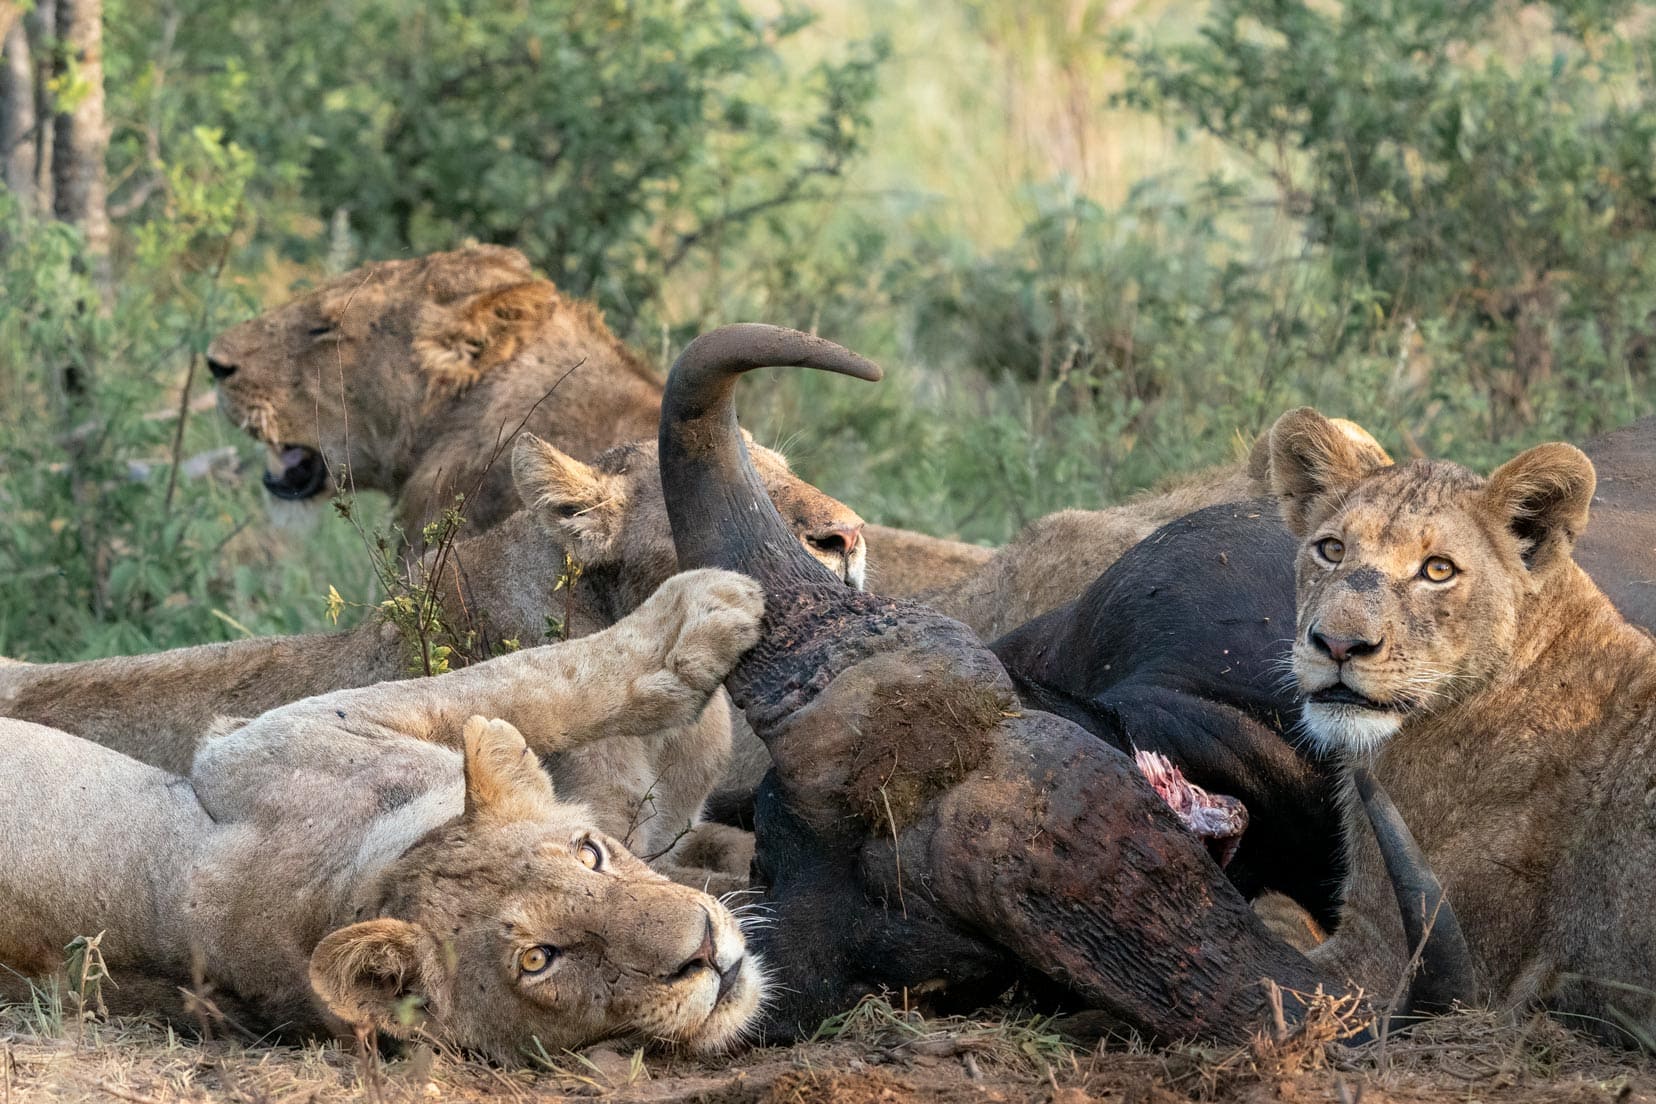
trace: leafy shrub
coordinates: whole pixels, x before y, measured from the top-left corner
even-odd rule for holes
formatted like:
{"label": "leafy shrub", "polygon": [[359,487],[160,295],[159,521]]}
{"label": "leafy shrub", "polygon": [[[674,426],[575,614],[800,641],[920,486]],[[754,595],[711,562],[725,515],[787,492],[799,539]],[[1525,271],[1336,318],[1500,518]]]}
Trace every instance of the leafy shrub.
{"label": "leafy shrub", "polygon": [[[655,295],[663,279],[696,249],[742,246],[742,228],[757,214],[810,199],[853,158],[866,138],[866,109],[882,49],[877,42],[850,44],[844,61],[820,64],[802,78],[783,69],[777,48],[812,22],[804,11],[788,3],[774,19],[753,15],[739,0],[487,0],[373,0],[345,5],[307,0],[285,5],[208,4],[174,27],[175,68],[218,70],[215,80],[167,84],[162,96],[186,117],[210,121],[256,157],[262,190],[286,189],[296,205],[325,222],[343,208],[367,255],[379,257],[451,247],[465,237],[521,248],[569,294],[598,297],[626,327]],[[122,37],[138,55],[161,37],[165,15],[139,9]],[[315,249],[306,237],[288,244],[301,257]]]}

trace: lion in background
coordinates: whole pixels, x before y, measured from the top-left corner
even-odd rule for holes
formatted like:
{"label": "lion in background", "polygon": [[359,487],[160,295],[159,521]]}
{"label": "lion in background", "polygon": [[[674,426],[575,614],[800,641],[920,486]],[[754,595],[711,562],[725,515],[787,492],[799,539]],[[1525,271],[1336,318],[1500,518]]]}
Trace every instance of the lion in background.
{"label": "lion in background", "polygon": [[[206,353],[224,414],[270,449],[265,487],[278,498],[304,501],[325,497],[343,470],[356,490],[379,490],[394,497],[396,521],[417,549],[425,527],[464,495],[463,511],[471,531],[485,530],[505,520],[519,506],[508,464],[498,463],[521,428],[583,462],[622,443],[656,437],[663,383],[653,370],[609,331],[595,305],[563,296],[551,282],[535,276],[522,253],[498,246],[474,246],[419,258],[368,264],[217,336]],[[819,554],[863,561],[861,519],[854,525],[828,525],[803,534]]]}
{"label": "lion in background", "polygon": [[[1441,880],[1471,949],[1473,974],[1463,998],[1516,1010],[1541,1002],[1613,1041],[1649,1040],[1656,1031],[1656,922],[1649,907],[1656,873],[1656,639],[1627,622],[1572,557],[1596,491],[1594,465],[1574,446],[1548,443],[1521,453],[1485,479],[1453,463],[1422,461],[1398,465],[1344,436],[1308,407],[1284,415],[1270,433],[1271,477],[1290,531],[1302,542],[1296,559],[1297,617],[1291,668],[1305,699],[1303,727],[1309,738],[1371,771],[1391,795]],[[1337,933],[1312,955],[1365,987],[1385,991],[1411,959],[1383,862],[1349,792],[1346,812],[1351,861]]]}
{"label": "lion in background", "polygon": [[63,946],[94,934],[114,984],[102,992],[112,1010],[183,1016],[181,993],[202,992],[243,1032],[337,1033],[360,1027],[428,1038],[511,1062],[536,1042],[550,1054],[620,1035],[716,1052],[742,1037],[761,1008],[765,982],[733,915],[714,898],[656,874],[595,825],[591,810],[559,798],[536,758],[595,742],[622,742],[694,721],[757,635],[763,600],[758,584],[732,572],[698,571],[675,576],[628,618],[593,636],[516,653],[434,678],[341,691],[282,707],[205,741],[186,779],[64,733],[26,722],[0,721],[7,766],[0,790],[0,994],[60,966]]}

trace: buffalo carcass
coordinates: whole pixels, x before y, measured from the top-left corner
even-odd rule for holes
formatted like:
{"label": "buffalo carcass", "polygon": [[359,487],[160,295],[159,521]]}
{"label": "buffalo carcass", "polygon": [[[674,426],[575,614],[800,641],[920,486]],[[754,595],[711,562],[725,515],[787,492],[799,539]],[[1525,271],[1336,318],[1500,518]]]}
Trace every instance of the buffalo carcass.
{"label": "buffalo carcass", "polygon": [[[1198,786],[1241,799],[1248,812],[1248,825],[1227,873],[1247,896],[1271,888],[1294,898],[1327,928],[1334,923],[1344,868],[1332,763],[1294,735],[1301,704],[1285,666],[1294,626],[1294,542],[1270,499],[1206,508],[1168,524],[1123,555],[1079,598],[1014,630],[991,645],[1027,702],[1059,712],[1117,748],[1162,752]],[[1656,418],[1647,418],[1582,445],[1601,475],[1588,526],[1576,546],[1577,559],[1630,621],[1656,631]]]}
{"label": "buffalo carcass", "polygon": [[1277,517],[1274,501],[1255,501],[1207,508],[1168,524],[1126,552],[1081,597],[1014,630],[991,645],[1027,702],[1062,714],[1118,749],[1160,752],[1198,786],[1240,799],[1248,813],[1246,830],[1226,872],[1246,897],[1273,889],[1298,901],[1326,928],[1337,918],[1342,821],[1335,800],[1336,763],[1288,737],[1298,717],[1299,701],[1282,661],[1294,629],[1294,541]]}
{"label": "buffalo carcass", "polygon": [[1575,545],[1574,557],[1629,621],[1656,633],[1656,417],[1648,417],[1590,440],[1580,446],[1594,464],[1597,482],[1587,527]]}
{"label": "buffalo carcass", "polygon": [[[1156,1037],[1243,1038],[1261,1022],[1267,977],[1291,993],[1310,993],[1323,981],[1308,961],[1272,935],[1126,757],[1061,717],[1022,708],[1002,666],[965,626],[911,603],[850,591],[797,549],[757,480],[738,431],[731,397],[739,373],[767,365],[799,365],[876,380],[879,369],[838,346],[806,335],[764,326],[737,326],[706,334],[687,347],[669,377],[660,435],[663,484],[682,568],[722,565],[758,578],[768,598],[761,639],[726,683],[774,760],[758,801],[756,868],[773,916],[759,938],[782,995],[770,1014],[770,1033],[778,1038],[811,1029],[873,990],[904,991],[937,1007],[969,1006],[1025,975],[1042,979]],[[1376,832],[1397,863],[1399,892],[1418,934],[1419,892],[1437,895],[1399,824],[1381,817]],[[1464,949],[1440,913],[1422,974],[1438,1000],[1464,979]]]}

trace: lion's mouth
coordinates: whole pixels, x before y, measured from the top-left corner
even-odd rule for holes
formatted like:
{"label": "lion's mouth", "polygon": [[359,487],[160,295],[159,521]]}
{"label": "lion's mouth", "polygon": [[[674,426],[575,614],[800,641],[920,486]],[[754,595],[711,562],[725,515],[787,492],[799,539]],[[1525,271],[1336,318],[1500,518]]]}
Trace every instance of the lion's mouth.
{"label": "lion's mouth", "polygon": [[320,494],[328,483],[328,468],[319,452],[307,446],[285,444],[272,447],[274,471],[267,469],[262,479],[266,490],[275,497],[287,500],[305,500]]}
{"label": "lion's mouth", "polygon": [[1398,712],[1397,706],[1379,702],[1360,693],[1341,681],[1308,694],[1308,701],[1321,704],[1347,705],[1379,712]]}
{"label": "lion's mouth", "polygon": [[725,1004],[742,979],[742,972],[746,962],[746,956],[739,958],[728,967],[718,973],[718,988],[714,1003],[715,1008]]}

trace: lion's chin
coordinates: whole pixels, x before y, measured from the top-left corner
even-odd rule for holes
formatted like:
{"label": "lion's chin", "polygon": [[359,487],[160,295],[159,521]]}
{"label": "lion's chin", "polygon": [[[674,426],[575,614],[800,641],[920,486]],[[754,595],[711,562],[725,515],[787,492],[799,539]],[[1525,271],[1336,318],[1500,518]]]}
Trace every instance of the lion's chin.
{"label": "lion's chin", "polygon": [[1340,701],[1305,701],[1302,710],[1303,725],[1311,739],[1326,750],[1371,753],[1376,751],[1400,729],[1402,721],[1401,712],[1371,702],[1366,704]]}
{"label": "lion's chin", "polygon": [[756,955],[749,953],[744,959],[734,982],[716,998],[712,1008],[700,1024],[680,1037],[680,1044],[686,1049],[699,1055],[716,1055],[728,1052],[747,1039],[763,1005],[765,985],[763,968]]}

